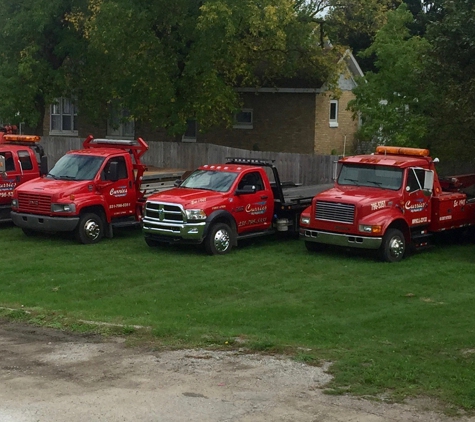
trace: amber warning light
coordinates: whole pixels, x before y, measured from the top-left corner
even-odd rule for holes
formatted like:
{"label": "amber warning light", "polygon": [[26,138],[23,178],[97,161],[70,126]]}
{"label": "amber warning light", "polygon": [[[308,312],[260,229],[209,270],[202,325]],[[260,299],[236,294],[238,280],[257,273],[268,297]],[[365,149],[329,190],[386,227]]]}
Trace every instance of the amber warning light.
{"label": "amber warning light", "polygon": [[376,147],[376,154],[385,155],[391,154],[392,155],[401,155],[414,156],[429,157],[429,150],[427,149],[416,148],[404,147],[380,146]]}
{"label": "amber warning light", "polygon": [[35,135],[23,135],[7,134],[3,136],[3,142],[14,143],[14,142],[23,143],[35,143],[40,141],[42,137]]}

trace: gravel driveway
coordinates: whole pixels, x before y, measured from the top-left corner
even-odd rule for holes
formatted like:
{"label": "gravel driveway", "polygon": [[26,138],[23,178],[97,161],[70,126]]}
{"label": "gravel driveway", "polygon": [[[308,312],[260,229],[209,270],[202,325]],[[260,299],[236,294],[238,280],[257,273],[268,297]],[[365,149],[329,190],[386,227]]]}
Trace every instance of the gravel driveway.
{"label": "gravel driveway", "polygon": [[123,338],[106,339],[95,336],[85,336],[8,322],[0,320],[0,422],[78,422],[109,421],[212,422],[237,421],[242,422],[287,421],[372,422],[395,421],[422,422],[475,421],[468,418],[450,419],[431,410],[435,408],[429,400],[419,400],[406,405],[381,403],[348,397],[324,395],[321,388],[331,379],[324,368],[311,367],[285,358],[246,354],[241,351],[221,352],[202,350],[155,351],[125,347]]}

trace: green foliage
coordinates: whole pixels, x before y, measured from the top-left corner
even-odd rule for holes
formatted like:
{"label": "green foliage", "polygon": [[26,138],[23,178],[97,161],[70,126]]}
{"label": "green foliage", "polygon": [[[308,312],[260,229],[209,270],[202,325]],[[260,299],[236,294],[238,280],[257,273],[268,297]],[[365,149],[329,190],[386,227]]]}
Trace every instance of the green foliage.
{"label": "green foliage", "polygon": [[234,87],[239,86],[259,86],[272,84],[280,79],[304,76],[311,81],[317,79],[319,84],[329,79],[335,69],[335,53],[325,52],[319,45],[315,22],[300,19],[303,12],[295,9],[294,1],[287,0],[242,1],[232,0],[212,0],[197,2],[188,0],[143,2],[136,0],[116,0],[105,2],[94,2],[95,6],[87,16],[76,16],[71,19],[83,28],[88,40],[91,63],[85,70],[82,88],[82,109],[93,115],[101,114],[101,101],[116,100],[133,115],[158,127],[167,127],[171,133],[183,134],[187,119],[196,118],[202,131],[221,123],[231,123],[232,112],[240,106]]}
{"label": "green foliage", "polygon": [[412,146],[425,146],[429,122],[426,112],[433,106],[434,94],[431,85],[421,83],[424,72],[424,64],[430,47],[428,41],[418,36],[411,36],[407,24],[412,21],[412,16],[405,5],[401,5],[396,11],[392,11],[387,14],[388,21],[377,34],[371,47],[363,53],[367,56],[375,54],[377,72],[368,72],[364,79],[354,91],[356,99],[349,103],[350,109],[362,116],[363,124],[360,130],[360,137],[369,140],[375,140],[379,143]]}
{"label": "green foliage", "polygon": [[455,1],[446,1],[439,20],[432,23],[428,28],[426,37],[432,45],[431,51],[427,58],[426,78],[430,78],[432,84],[437,87],[441,99],[433,110],[433,122],[430,133],[430,137],[434,149],[442,155],[452,157],[475,157],[475,5],[474,1],[457,0]]}
{"label": "green foliage", "polygon": [[2,47],[0,66],[0,92],[2,99],[0,103],[0,116],[7,122],[16,124],[24,122],[34,127],[41,123],[43,117],[45,105],[64,93],[72,94],[72,86],[77,84],[78,70],[81,66],[81,58],[84,51],[84,43],[80,36],[66,19],[68,14],[84,6],[84,2],[68,0],[27,0],[19,2],[14,0],[0,0],[3,17],[0,23],[0,43]]}

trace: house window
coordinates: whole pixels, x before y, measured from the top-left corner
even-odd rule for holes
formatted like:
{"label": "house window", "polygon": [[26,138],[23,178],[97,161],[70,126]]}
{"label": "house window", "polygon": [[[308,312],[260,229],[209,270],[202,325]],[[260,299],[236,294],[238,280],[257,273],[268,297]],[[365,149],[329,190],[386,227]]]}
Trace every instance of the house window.
{"label": "house window", "polygon": [[196,142],[197,138],[197,124],[196,120],[192,119],[188,119],[190,120],[187,120],[187,128],[183,136],[182,137],[182,142]]}
{"label": "house window", "polygon": [[332,100],[330,101],[329,118],[329,126],[332,127],[338,127],[338,100]]}
{"label": "house window", "polygon": [[119,110],[111,109],[109,118],[107,124],[107,137],[122,138],[129,138],[133,139],[135,134],[135,124],[134,120],[130,117],[130,113],[126,109]]}
{"label": "house window", "polygon": [[233,128],[242,129],[252,129],[253,127],[253,110],[251,109],[242,109],[234,115],[234,121]]}
{"label": "house window", "polygon": [[62,97],[57,99],[55,103],[51,104],[50,109],[50,134],[55,135],[62,134],[77,135],[77,108],[71,99]]}

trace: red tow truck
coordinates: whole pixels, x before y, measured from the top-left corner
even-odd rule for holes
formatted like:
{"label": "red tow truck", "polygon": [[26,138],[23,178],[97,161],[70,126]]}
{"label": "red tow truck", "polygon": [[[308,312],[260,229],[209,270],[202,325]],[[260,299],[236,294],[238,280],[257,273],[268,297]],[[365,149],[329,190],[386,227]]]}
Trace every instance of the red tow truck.
{"label": "red tow truck", "polygon": [[10,134],[4,132],[0,132],[0,222],[10,221],[11,204],[14,188],[29,180],[36,178],[47,173],[47,160],[42,147],[39,143],[41,138],[37,136]]}
{"label": "red tow truck", "polygon": [[453,176],[439,179],[435,167],[437,159],[433,160],[426,149],[378,146],[375,154],[346,157],[339,160],[340,169],[338,177],[333,188],[317,194],[308,208],[302,212],[300,222],[300,238],[304,240],[308,251],[319,251],[329,245],[377,250],[381,259],[388,262],[396,262],[401,260],[409,249],[420,248],[428,245],[432,234],[469,227],[475,225],[475,198],[471,198],[463,190],[475,184],[475,174]]}
{"label": "red tow truck", "polygon": [[142,138],[129,140],[96,139],[90,135],[83,143],[83,149],[70,151],[59,160],[46,176],[29,181],[16,188],[13,192],[11,217],[15,225],[19,226],[27,236],[39,232],[74,232],[78,241],[84,244],[98,243],[104,236],[113,237],[113,228],[140,225],[147,192],[163,189],[165,177],[177,179],[182,173],[161,174],[161,171],[144,178],[147,168],[140,160],[144,153],[148,150],[148,146]]}
{"label": "red tow truck", "polygon": [[[290,183],[281,183],[279,174],[272,161],[256,159],[232,158],[224,164],[207,165],[201,166],[173,189],[149,196],[146,203],[143,221],[143,230],[146,243],[150,246],[175,243],[204,244],[206,251],[210,254],[226,254],[242,239],[282,232],[295,232],[298,236],[298,230],[300,213],[309,205],[314,195],[319,191],[328,187],[323,185],[305,186],[297,186]],[[265,169],[274,177],[272,183]]]}

